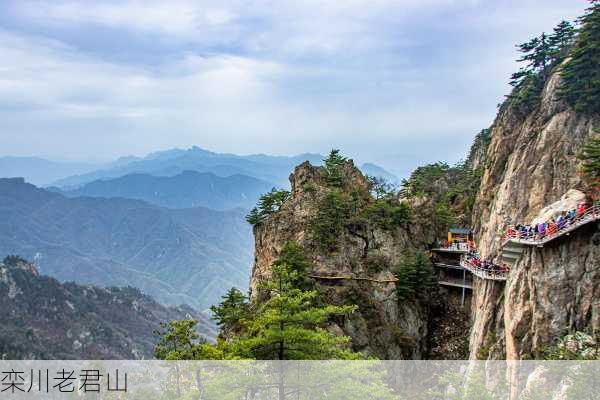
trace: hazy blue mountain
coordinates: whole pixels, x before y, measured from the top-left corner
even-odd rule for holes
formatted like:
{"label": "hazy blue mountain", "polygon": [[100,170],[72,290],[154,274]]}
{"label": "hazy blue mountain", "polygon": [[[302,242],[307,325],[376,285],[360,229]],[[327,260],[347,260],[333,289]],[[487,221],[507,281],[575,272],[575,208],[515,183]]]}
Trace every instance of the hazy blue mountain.
{"label": "hazy blue mountain", "polygon": [[237,174],[226,177],[217,176],[213,173],[201,173],[194,171],[186,171],[174,176],[155,176],[147,174],[130,174],[118,178],[93,181],[77,189],[63,192],[68,197],[84,196],[97,197],[119,197],[142,200],[164,207],[175,208],[188,208],[201,206],[220,210],[224,210],[238,207],[249,209],[255,205],[260,195],[270,190],[274,184],[243,175]]}
{"label": "hazy blue mountain", "polygon": [[109,286],[134,286],[167,304],[186,303],[202,309],[218,301],[220,296],[231,286],[246,288],[253,255],[253,241],[250,227],[244,220],[245,212],[240,209],[228,211],[216,211],[201,207],[186,209],[167,209],[136,200],[117,198],[106,199],[86,197],[70,198],[38,188],[19,179],[0,179],[0,254],[17,254],[36,262],[41,273],[55,277],[60,280]]}
{"label": "hazy blue mountain", "polygon": [[398,178],[393,174],[381,167],[371,163],[366,163],[359,167],[364,174],[375,177],[382,178],[393,184],[398,184]]}
{"label": "hazy blue mountain", "polygon": [[102,167],[102,164],[50,161],[42,158],[34,157],[0,157],[0,178],[23,177],[28,181],[38,185],[47,185],[62,178],[76,174],[81,174],[90,172]]}
{"label": "hazy blue mountain", "polygon": [[237,174],[249,176],[285,187],[289,185],[288,177],[295,166],[307,160],[314,164],[320,164],[324,157],[317,154],[306,154],[290,157],[281,156],[257,155],[242,156],[231,154],[214,153],[197,147],[193,147],[187,150],[175,149],[151,154],[142,159],[136,160],[130,163],[58,180],[53,185],[64,188],[73,188],[97,180],[115,178],[134,173],[142,173],[160,176],[172,176],[188,170],[205,173],[212,173],[218,176],[225,177]]}

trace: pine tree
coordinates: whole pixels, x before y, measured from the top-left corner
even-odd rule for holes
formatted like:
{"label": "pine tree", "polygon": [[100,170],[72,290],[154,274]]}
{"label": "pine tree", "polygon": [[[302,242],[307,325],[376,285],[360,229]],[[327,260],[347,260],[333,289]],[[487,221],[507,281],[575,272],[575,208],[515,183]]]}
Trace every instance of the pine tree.
{"label": "pine tree", "polygon": [[595,187],[600,185],[600,137],[595,137],[590,139],[588,143],[584,147],[582,153],[578,156],[582,161],[582,170],[588,182]]}
{"label": "pine tree", "polygon": [[290,284],[294,287],[301,290],[312,290],[314,287],[313,281],[308,277],[308,273],[314,267],[306,255],[303,247],[294,241],[290,241],[285,244],[280,253],[278,258],[273,265],[277,268],[283,268],[294,273],[290,275]]}
{"label": "pine tree", "polygon": [[[356,307],[348,306],[316,305],[318,296],[317,291],[305,291],[294,286],[299,279],[298,274],[293,265],[299,263],[290,261],[288,256],[288,261],[278,260],[273,266],[273,274],[272,279],[261,285],[261,289],[269,294],[269,298],[258,304],[252,319],[247,322],[243,333],[232,345],[232,353],[241,358],[286,360],[291,359],[343,359],[358,358],[357,354],[344,349],[349,339],[333,335],[322,328],[330,317],[348,315]],[[302,259],[299,264],[305,264]]]}
{"label": "pine tree", "polygon": [[580,20],[581,27],[574,47],[570,54],[570,59],[563,68],[563,84],[559,91],[559,96],[565,100],[577,111],[589,113],[600,113],[600,0],[593,0],[585,15]]}
{"label": "pine tree", "polygon": [[244,321],[250,317],[250,313],[248,299],[241,291],[234,287],[230,289],[222,298],[221,303],[217,306],[211,306],[210,309],[213,314],[213,319],[216,320],[217,324],[220,328],[223,336],[228,337],[240,331],[244,323]]}
{"label": "pine tree", "polygon": [[270,192],[264,194],[259,198],[258,205],[252,209],[246,217],[247,222],[254,226],[260,223],[270,215],[279,211],[283,205],[290,197],[290,192],[286,190],[273,188]]}
{"label": "pine tree", "polygon": [[161,329],[155,333],[159,336],[159,341],[155,348],[155,358],[163,360],[191,360],[214,359],[223,359],[224,355],[223,351],[216,346],[208,344],[204,338],[200,336],[196,330],[197,321],[193,320],[182,320],[180,321],[172,321],[169,323],[161,323]]}
{"label": "pine tree", "polygon": [[551,57],[555,63],[561,62],[568,54],[572,47],[576,36],[576,29],[570,21],[563,20],[554,28],[553,33],[549,38],[549,44],[551,51]]}
{"label": "pine tree", "polygon": [[338,189],[333,189],[320,200],[317,213],[310,222],[309,227],[309,232],[313,241],[324,251],[331,251],[336,250],[339,238],[350,219],[350,199]]}
{"label": "pine tree", "polygon": [[433,268],[427,256],[421,252],[417,252],[413,254],[408,253],[396,269],[395,274],[398,279],[396,286],[399,299],[411,299],[420,296],[425,296],[434,285],[435,283]]}
{"label": "pine tree", "polygon": [[326,179],[329,185],[335,187],[339,187],[343,186],[344,180],[343,171],[343,167],[348,159],[340,154],[340,150],[332,149],[328,157],[324,160],[326,175]]}

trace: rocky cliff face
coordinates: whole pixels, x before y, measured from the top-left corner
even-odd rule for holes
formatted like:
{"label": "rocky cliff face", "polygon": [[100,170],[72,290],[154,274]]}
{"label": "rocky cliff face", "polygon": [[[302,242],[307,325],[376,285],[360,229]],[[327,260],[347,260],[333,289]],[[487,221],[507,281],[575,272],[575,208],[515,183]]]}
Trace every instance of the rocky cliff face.
{"label": "rocky cliff face", "polygon": [[[556,337],[571,329],[600,329],[600,248],[591,241],[597,227],[588,226],[567,237],[548,244],[542,248],[529,247],[513,267],[506,283],[476,280],[472,309],[473,319],[470,348],[471,357],[518,359],[533,356]],[[557,89],[560,84],[560,75],[556,72],[546,82],[539,107],[524,117],[510,107],[501,111],[491,129],[491,138],[480,188],[474,207],[473,220],[477,242],[483,257],[497,256],[502,237],[509,225],[520,223],[531,223],[544,207],[557,201],[570,189],[586,190],[578,169],[577,155],[600,122],[600,117],[578,113],[557,99]]]}
{"label": "rocky cliff face", "polygon": [[[255,227],[255,258],[251,281],[251,292],[256,296],[258,283],[271,275],[271,266],[287,241],[294,241],[304,246],[315,267],[311,275],[325,277],[367,277],[378,281],[356,280],[350,279],[330,280],[323,278],[315,278],[316,286],[329,304],[358,304],[358,310],[346,319],[337,321],[329,326],[329,330],[350,336],[354,350],[388,359],[421,358],[426,346],[427,324],[427,308],[419,299],[399,302],[393,278],[392,268],[399,263],[406,251],[425,247],[428,238],[418,228],[410,232],[410,226],[389,230],[370,225],[365,228],[357,229],[347,226],[339,233],[335,251],[324,251],[311,235],[309,225],[318,213],[319,203],[329,190],[325,181],[325,168],[315,167],[306,162],[298,166],[290,177],[292,193],[280,210]],[[343,175],[347,183],[342,190],[345,194],[352,192],[360,197],[369,196],[368,182],[349,160],[343,167]]]}

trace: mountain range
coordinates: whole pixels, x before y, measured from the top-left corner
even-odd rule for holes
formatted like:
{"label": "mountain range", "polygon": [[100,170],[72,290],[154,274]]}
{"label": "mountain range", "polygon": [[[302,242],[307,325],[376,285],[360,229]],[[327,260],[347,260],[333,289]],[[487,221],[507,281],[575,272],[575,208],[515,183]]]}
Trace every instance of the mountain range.
{"label": "mountain range", "polygon": [[188,208],[202,206],[217,210],[225,210],[240,207],[246,209],[252,208],[261,194],[267,192],[272,188],[273,184],[249,176],[237,174],[226,177],[221,177],[211,173],[202,173],[194,171],[184,171],[177,175],[170,177],[136,173],[112,179],[97,180],[86,184],[76,189],[69,190],[51,189],[70,197],[79,197],[83,196],[108,198],[117,197],[142,200],[160,206],[172,208]]}
{"label": "mountain range", "polygon": [[179,209],[168,209],[137,200],[118,198],[67,197],[28,184],[22,178],[0,179],[0,254],[16,254],[35,261],[43,274],[55,277],[61,281],[71,281],[107,286],[132,286],[140,289],[166,304],[188,304],[201,310],[217,302],[222,294],[230,287],[246,288],[253,254],[253,241],[250,227],[244,219],[245,212],[240,209],[217,211],[202,207]]}
{"label": "mountain range", "polygon": [[[314,165],[320,165],[325,157],[319,154],[307,153],[294,156],[275,156],[262,154],[250,155],[240,155],[212,152],[195,146],[188,149],[174,149],[152,153],[144,157],[125,156],[107,164],[59,162],[32,157],[0,157],[0,178],[24,177],[27,181],[40,186],[55,186],[65,190],[75,189],[85,184],[98,180],[112,179],[131,174],[148,174],[156,176],[174,176],[186,171],[194,171],[202,173],[211,173],[220,177],[228,177],[234,175],[244,175],[268,182],[274,186],[287,187],[289,175],[295,166],[307,161]],[[395,176],[377,165],[366,163],[360,167],[363,172],[370,175],[383,177],[391,181],[397,181]]]}
{"label": "mountain range", "polygon": [[[54,162],[38,158],[16,157],[0,157],[0,176],[25,178],[0,178],[0,255],[16,254],[35,261],[42,273],[66,281],[105,286],[130,286],[138,288],[165,304],[171,305],[184,303],[202,310],[219,301],[221,295],[233,285],[245,291],[253,258],[253,239],[251,229],[243,217],[262,194],[274,187],[289,187],[289,173],[306,159],[315,165],[321,164],[325,156],[310,153],[294,156],[240,155],[211,152],[197,147],[187,149],[175,149],[153,153],[143,157],[126,156],[106,164]],[[365,164],[361,167],[365,174],[382,177],[395,183],[394,176],[377,165]]]}
{"label": "mountain range", "polygon": [[6,316],[0,326],[0,359],[132,359],[151,358],[158,337],[153,333],[159,329],[161,323],[173,320],[194,318],[199,322],[199,331],[209,339],[216,336],[214,325],[207,316],[186,306],[166,307],[134,288],[101,288],[89,285],[84,286],[71,283],[61,283],[52,278],[40,275],[34,265],[14,257],[7,257],[4,263],[0,262],[0,308]]}

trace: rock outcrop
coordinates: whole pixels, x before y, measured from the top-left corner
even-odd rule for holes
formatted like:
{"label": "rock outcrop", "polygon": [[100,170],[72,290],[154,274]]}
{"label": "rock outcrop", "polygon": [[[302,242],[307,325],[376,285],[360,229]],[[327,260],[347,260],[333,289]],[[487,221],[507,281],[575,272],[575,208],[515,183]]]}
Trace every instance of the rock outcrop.
{"label": "rock outcrop", "polygon": [[[507,283],[476,280],[472,309],[473,321],[470,348],[471,357],[520,359],[535,356],[554,339],[570,330],[592,330],[600,327],[600,247],[591,242],[597,226],[587,226],[566,237],[553,241],[542,248],[527,247],[521,258],[513,267]],[[557,98],[557,89],[560,84],[560,73],[554,73],[546,83],[539,106],[524,117],[510,106],[501,110],[491,129],[491,138],[480,188],[474,207],[473,223],[481,257],[497,257],[502,237],[509,226],[518,223],[531,223],[548,206],[558,201],[568,192],[574,190],[586,191],[586,187],[578,171],[578,154],[600,124],[600,116],[578,113]]]}
{"label": "rock outcrop", "polygon": [[[329,304],[358,304],[358,310],[345,319],[331,323],[328,329],[351,337],[351,345],[354,350],[385,359],[420,359],[426,350],[428,308],[421,300],[399,301],[392,271],[408,251],[425,248],[428,239],[418,230],[411,232],[409,226],[388,230],[372,225],[358,229],[347,224],[337,238],[335,251],[323,250],[311,235],[310,224],[319,211],[319,203],[330,190],[327,185],[325,169],[305,162],[297,167],[290,177],[291,195],[280,210],[255,226],[255,258],[251,281],[251,293],[256,296],[258,283],[271,275],[271,267],[285,244],[289,241],[295,241],[304,247],[315,268],[310,275],[322,277],[314,279],[318,289]],[[366,198],[369,194],[369,183],[350,160],[343,165],[343,174],[346,184],[340,190],[346,194]],[[355,280],[355,278],[367,277],[373,280]],[[347,277],[335,280],[325,277]]]}

